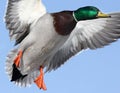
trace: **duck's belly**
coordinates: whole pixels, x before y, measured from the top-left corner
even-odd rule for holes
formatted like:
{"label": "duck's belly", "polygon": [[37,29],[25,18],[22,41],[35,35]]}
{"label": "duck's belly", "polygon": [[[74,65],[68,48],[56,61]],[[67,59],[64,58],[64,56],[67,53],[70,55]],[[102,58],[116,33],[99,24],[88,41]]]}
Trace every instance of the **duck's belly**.
{"label": "duck's belly", "polygon": [[59,36],[55,36],[53,37],[48,39],[44,41],[43,39],[43,41],[39,40],[31,46],[25,50],[24,54],[23,55],[23,61],[22,65],[23,64],[22,66],[25,73],[26,72],[33,70],[39,69],[40,66],[46,67],[45,66],[49,65],[49,62],[58,49],[63,45],[66,39],[67,38]]}
{"label": "duck's belly", "polygon": [[26,46],[27,42],[32,42],[30,46],[26,48],[23,54],[23,56],[21,64],[21,69],[22,73],[28,73],[35,70],[40,68],[40,66],[46,67],[45,66],[49,65],[49,62],[58,49],[63,45],[66,40],[67,40],[68,36],[62,36],[57,33],[57,31],[56,33],[52,24],[48,24],[47,22],[48,27],[45,27],[45,25],[42,25],[43,23],[42,21],[42,24],[41,23],[41,21],[40,21],[38,26],[37,24],[29,35],[21,46]]}

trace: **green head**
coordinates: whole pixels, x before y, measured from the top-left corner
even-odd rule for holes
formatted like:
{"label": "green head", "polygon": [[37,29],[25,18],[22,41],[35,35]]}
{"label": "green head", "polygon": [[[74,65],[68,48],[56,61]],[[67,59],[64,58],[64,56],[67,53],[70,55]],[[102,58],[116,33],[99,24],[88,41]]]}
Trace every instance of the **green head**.
{"label": "green head", "polygon": [[98,8],[91,6],[88,6],[80,8],[75,11],[73,11],[73,15],[76,21],[85,20],[93,19],[100,18],[104,18],[111,17],[109,15],[105,14],[104,14],[101,12],[100,11]]}

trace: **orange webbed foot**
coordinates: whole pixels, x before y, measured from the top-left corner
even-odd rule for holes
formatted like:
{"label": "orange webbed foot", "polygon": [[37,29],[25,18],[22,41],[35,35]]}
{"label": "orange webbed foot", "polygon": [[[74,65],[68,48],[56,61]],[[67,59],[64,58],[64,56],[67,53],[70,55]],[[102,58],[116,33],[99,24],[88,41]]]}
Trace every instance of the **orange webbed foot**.
{"label": "orange webbed foot", "polygon": [[14,63],[16,66],[17,67],[19,67],[20,63],[20,60],[22,56],[23,51],[22,53],[21,49],[18,53],[17,57],[15,58]]}
{"label": "orange webbed foot", "polygon": [[40,70],[40,74],[36,79],[35,81],[34,81],[39,88],[45,90],[47,90],[46,86],[44,82],[44,76],[43,67],[41,65]]}

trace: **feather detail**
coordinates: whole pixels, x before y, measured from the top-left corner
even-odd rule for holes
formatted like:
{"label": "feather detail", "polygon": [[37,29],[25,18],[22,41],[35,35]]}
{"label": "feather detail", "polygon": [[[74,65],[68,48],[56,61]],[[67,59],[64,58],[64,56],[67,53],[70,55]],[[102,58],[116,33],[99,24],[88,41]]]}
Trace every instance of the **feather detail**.
{"label": "feather detail", "polygon": [[23,37],[23,36],[27,31],[27,33],[30,31],[28,31],[30,27],[31,24],[33,23],[46,13],[46,10],[44,6],[41,1],[37,0],[9,0],[8,3],[7,9],[5,17],[6,26],[9,30],[9,33],[11,40],[16,40],[16,44],[20,43],[22,40],[21,38],[25,39]]}

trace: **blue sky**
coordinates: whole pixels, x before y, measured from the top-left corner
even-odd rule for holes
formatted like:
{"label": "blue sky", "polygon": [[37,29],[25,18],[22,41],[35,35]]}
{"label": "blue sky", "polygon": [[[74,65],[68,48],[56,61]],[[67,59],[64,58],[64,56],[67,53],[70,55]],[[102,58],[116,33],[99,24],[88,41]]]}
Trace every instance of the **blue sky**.
{"label": "blue sky", "polygon": [[[0,89],[1,93],[27,93],[43,93],[41,92],[48,93],[120,93],[120,40],[106,47],[100,49],[94,50],[89,50],[85,51],[78,55],[72,58],[65,64],[55,71],[50,72],[52,73],[47,73],[45,76],[45,80],[47,87],[47,91],[43,91],[38,89],[34,83],[31,87],[23,88],[21,88],[17,86],[10,82],[5,72],[5,62],[7,53],[13,48],[13,42],[10,42],[8,34],[8,32],[5,27],[5,25],[3,19],[7,0],[0,0]],[[64,10],[74,10],[80,7],[85,6],[92,5],[97,7],[102,11],[107,13],[120,11],[120,1],[116,0],[117,1],[109,0],[82,0],[43,0],[43,1],[47,8],[48,12],[56,12]]]}

